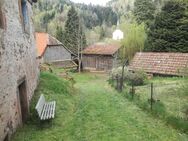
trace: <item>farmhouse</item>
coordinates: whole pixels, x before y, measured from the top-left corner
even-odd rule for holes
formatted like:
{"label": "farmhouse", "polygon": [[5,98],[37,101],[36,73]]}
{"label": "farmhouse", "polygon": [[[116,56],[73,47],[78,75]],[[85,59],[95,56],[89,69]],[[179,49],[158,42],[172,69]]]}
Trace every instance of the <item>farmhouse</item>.
{"label": "farmhouse", "polygon": [[130,64],[129,69],[129,70],[134,71],[142,70],[146,72],[147,73],[161,75],[174,76],[178,76],[185,75],[186,71],[186,69],[188,66],[188,53],[165,53],[147,52],[139,52],[141,53],[136,53],[136,54]]}
{"label": "farmhouse", "polygon": [[113,37],[112,35],[113,40],[120,40],[124,38],[124,34],[119,28],[119,19],[117,22],[117,26],[115,31],[113,33]]}
{"label": "farmhouse", "polygon": [[113,40],[120,40],[124,38],[124,34],[120,29],[116,29],[113,33]]}
{"label": "farmhouse", "polygon": [[12,133],[16,130],[17,127],[21,125],[27,119],[29,111],[29,104],[35,89],[36,89],[38,80],[39,73],[38,69],[35,41],[34,36],[34,32],[32,20],[32,0],[0,0],[0,141],[7,141]]}
{"label": "farmhouse", "polygon": [[116,45],[98,44],[94,44],[96,45],[92,45],[83,50],[83,57],[82,62],[83,68],[84,70],[97,71],[108,71],[117,66],[118,62],[117,57],[119,48],[120,47]]}
{"label": "farmhouse", "polygon": [[61,67],[76,67],[76,65],[72,60],[75,56],[71,51],[64,46],[63,45],[61,42],[54,37],[50,35],[47,33],[36,33],[36,39],[37,47],[38,57],[40,61],[40,63],[49,63],[54,64]]}

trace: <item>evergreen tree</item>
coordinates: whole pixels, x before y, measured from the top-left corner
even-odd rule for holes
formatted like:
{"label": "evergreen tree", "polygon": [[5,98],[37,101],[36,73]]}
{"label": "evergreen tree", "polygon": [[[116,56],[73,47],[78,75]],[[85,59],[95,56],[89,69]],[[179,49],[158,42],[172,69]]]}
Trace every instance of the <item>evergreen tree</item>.
{"label": "evergreen tree", "polygon": [[82,27],[80,21],[78,14],[75,9],[76,8],[72,7],[71,8],[68,13],[68,18],[65,24],[65,35],[64,42],[67,47],[75,54],[79,54],[80,51],[81,53],[81,49],[85,47],[87,43],[86,42],[86,37]]}
{"label": "evergreen tree", "polygon": [[63,43],[64,43],[64,37],[65,39],[64,34],[65,34],[61,26],[57,26],[56,29],[56,38]]}
{"label": "evergreen tree", "polygon": [[143,22],[147,25],[150,26],[153,20],[154,20],[155,14],[155,10],[156,8],[153,1],[151,0],[136,0],[134,4],[134,9],[133,11],[137,21],[139,24]]}
{"label": "evergreen tree", "polygon": [[155,21],[148,34],[148,43],[145,48],[146,51],[156,51],[175,52],[188,52],[188,3],[185,1],[177,1],[173,0],[167,2],[162,9],[162,10],[156,17]]}
{"label": "evergreen tree", "polygon": [[73,6],[72,6],[68,13],[67,18],[67,20],[65,24],[65,44],[73,53],[77,54],[77,52],[79,44],[80,35],[79,34],[79,18],[78,14]]}

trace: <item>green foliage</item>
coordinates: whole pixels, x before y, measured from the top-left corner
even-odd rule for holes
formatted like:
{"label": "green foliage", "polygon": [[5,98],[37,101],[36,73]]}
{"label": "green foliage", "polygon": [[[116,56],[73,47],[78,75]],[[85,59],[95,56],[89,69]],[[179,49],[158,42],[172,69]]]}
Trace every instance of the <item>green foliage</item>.
{"label": "green foliage", "polygon": [[145,25],[143,24],[137,25],[139,24],[133,23],[131,24],[126,24],[123,26],[123,30],[125,34],[125,38],[121,41],[121,46],[119,56],[120,60],[122,60],[124,62],[125,59],[131,60],[136,52],[141,51],[143,50],[145,41],[146,40],[146,36],[147,36],[145,32]]}
{"label": "green foliage", "polygon": [[74,7],[72,6],[68,13],[68,17],[66,22],[65,25],[65,43],[68,48],[74,53],[76,54],[78,49],[78,45],[80,37],[79,24],[80,23],[79,19],[78,14]]}
{"label": "green foliage", "polygon": [[168,77],[170,78],[164,77],[155,77],[152,79],[148,81],[152,82],[154,87],[153,92],[153,100],[154,98],[153,108],[151,112],[150,101],[151,86],[147,85],[135,87],[135,94],[133,99],[131,93],[131,87],[127,86],[125,90],[125,97],[132,101],[133,102],[142,109],[147,112],[150,112],[155,118],[159,118],[163,120],[168,124],[181,131],[184,132],[188,133],[188,125],[187,118],[185,114],[187,107],[187,103],[188,101],[187,96],[181,93],[182,82],[184,82],[184,79],[180,78],[176,78]]}
{"label": "green foliage", "polygon": [[117,16],[115,12],[113,12],[112,8],[108,7],[104,7],[91,5],[79,4],[78,4],[75,6],[79,8],[77,9],[80,9],[80,13],[82,18],[83,18],[84,24],[88,29],[92,29],[92,27],[100,26],[104,23],[106,23],[106,25],[110,27],[110,26],[115,25],[116,25],[117,21]]}
{"label": "green foliage", "polygon": [[[138,71],[134,73],[127,70],[129,69],[125,67],[124,70],[124,83],[125,81],[128,85],[141,86],[139,85],[144,85],[146,83],[147,79],[147,74],[142,71]],[[112,79],[116,79],[117,74],[119,76],[123,75],[122,74],[122,67],[117,67],[119,68],[114,68],[111,73],[110,76]],[[110,82],[112,81],[111,79]]]}
{"label": "green foliage", "polygon": [[139,71],[134,73],[130,72],[129,73],[125,75],[125,81],[127,81],[129,85],[139,86],[144,85],[147,79],[147,77],[146,73],[142,72],[143,71]]}
{"label": "green foliage", "polygon": [[125,16],[126,17],[128,16],[131,11],[132,13],[132,11],[134,7],[134,1],[136,0],[112,0],[108,2],[107,5],[113,8],[113,10],[117,13],[119,17],[123,16],[123,17]]}
{"label": "green foliage", "polygon": [[[101,26],[105,22],[107,26],[111,27],[112,25],[116,25],[117,21],[117,16],[115,12],[114,13],[111,7],[107,7],[97,6],[92,5],[78,4],[71,2],[68,0],[49,0],[51,1],[45,0],[38,0],[38,2],[33,6],[35,27],[37,31],[46,31],[46,27],[48,27],[48,32],[51,34],[55,35],[54,28],[52,28],[57,26],[56,22],[57,23],[63,27],[65,24],[66,19],[67,21],[67,13],[71,6],[74,6],[75,8],[78,12],[80,19],[84,28],[91,29],[97,26]],[[48,24],[51,23],[51,25]]]}
{"label": "green foliage", "polygon": [[63,43],[64,43],[65,35],[65,34],[62,27],[61,26],[57,26],[56,29],[56,38]]}
{"label": "green foliage", "polygon": [[[117,141],[135,141],[139,140],[148,141],[180,141],[187,140],[187,136],[174,129],[170,126],[166,126],[164,122],[153,117],[149,114],[143,111],[131,102],[124,98],[118,93],[109,87],[106,81],[107,76],[103,74],[91,74],[87,73],[81,74],[73,74],[76,81],[74,94],[67,93],[62,89],[67,89],[67,83],[62,79],[57,76],[50,74],[45,73],[41,75],[42,83],[41,81],[37,91],[34,97],[41,96],[39,95],[44,94],[46,99],[50,101],[52,100],[56,100],[56,113],[55,117],[51,123],[47,122],[41,124],[43,128],[41,128],[38,119],[35,119],[35,121],[27,123],[15,133],[13,138],[10,140],[15,141],[84,141],[108,141],[112,140]],[[61,87],[54,91],[50,87],[49,89],[50,85],[55,85],[52,87]],[[32,101],[33,109],[35,112],[34,107],[38,99],[36,97],[36,101]],[[43,127],[45,123],[46,127]]]}
{"label": "green foliage", "polygon": [[162,10],[156,17],[154,24],[152,25],[148,34],[148,40],[145,49],[146,51],[171,52],[188,52],[188,2],[184,1],[179,1],[174,0],[166,2]]}
{"label": "green foliage", "polygon": [[134,14],[138,23],[141,24],[143,21],[147,26],[151,25],[151,24],[154,19],[155,11],[156,9],[153,1],[151,0],[136,0],[134,4]]}
{"label": "green foliage", "polygon": [[86,37],[82,27],[80,21],[78,14],[75,8],[73,7],[71,7],[70,11],[69,9],[67,20],[65,24],[65,34],[64,43],[68,49],[69,48],[73,53],[77,54],[78,52],[78,48],[80,51],[80,46],[85,47],[87,43],[86,42]]}
{"label": "green foliage", "polygon": [[170,116],[166,119],[167,121],[167,123],[171,125],[175,128],[180,130],[184,132],[188,132],[188,122],[183,119],[181,119],[176,117]]}

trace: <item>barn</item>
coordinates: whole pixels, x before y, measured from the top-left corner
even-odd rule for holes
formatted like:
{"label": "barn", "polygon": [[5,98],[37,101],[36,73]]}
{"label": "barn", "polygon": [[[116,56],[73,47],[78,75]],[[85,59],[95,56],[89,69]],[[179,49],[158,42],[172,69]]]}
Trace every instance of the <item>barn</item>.
{"label": "barn", "polygon": [[146,72],[147,73],[155,75],[175,76],[181,76],[187,74],[188,60],[188,53],[170,53],[152,52],[139,52],[141,53],[136,53],[136,54],[133,59],[130,63],[129,70],[132,71],[137,71],[141,70]]}
{"label": "barn", "polygon": [[76,55],[73,53],[68,49],[58,40],[54,37],[50,35],[47,33],[36,33],[36,38],[37,50],[38,58],[40,62],[41,63],[45,63],[54,64],[56,66],[66,68],[66,67],[70,68],[75,67],[73,68],[77,67],[73,60],[74,59]]}
{"label": "barn", "polygon": [[118,59],[117,61],[119,47],[118,45],[114,45],[100,44],[96,44],[92,45],[83,50],[82,55],[83,53],[82,64],[84,70],[95,71],[110,71],[110,70],[118,65]]}

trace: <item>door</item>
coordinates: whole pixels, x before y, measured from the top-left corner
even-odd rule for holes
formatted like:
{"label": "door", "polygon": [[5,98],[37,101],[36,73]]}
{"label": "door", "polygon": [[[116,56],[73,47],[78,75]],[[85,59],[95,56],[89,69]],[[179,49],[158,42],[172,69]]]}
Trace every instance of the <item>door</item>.
{"label": "door", "polygon": [[26,83],[24,80],[18,87],[18,93],[17,91],[18,95],[18,106],[20,115],[21,123],[21,124],[25,122],[27,119],[29,111],[28,108],[27,94]]}

